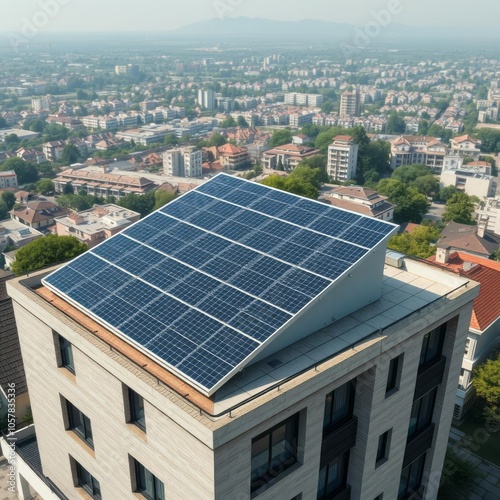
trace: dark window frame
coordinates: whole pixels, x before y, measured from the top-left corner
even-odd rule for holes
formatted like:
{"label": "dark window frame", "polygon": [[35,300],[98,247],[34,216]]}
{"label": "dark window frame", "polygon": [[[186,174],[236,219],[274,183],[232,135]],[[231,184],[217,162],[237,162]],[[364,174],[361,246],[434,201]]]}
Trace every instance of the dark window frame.
{"label": "dark window frame", "polygon": [[[79,463],[73,459],[75,465],[76,473],[76,486],[80,487],[94,499],[97,500],[101,500],[101,493],[100,484],[98,480],[96,479]],[[89,481],[86,481],[85,475],[88,476]]]}
{"label": "dark window frame", "polygon": [[[349,468],[350,456],[350,450],[348,450],[320,468],[318,479],[318,489],[317,500],[331,500],[339,493],[343,491],[347,486],[347,480]],[[335,489],[331,491],[327,491],[329,482],[328,479],[329,469],[338,463],[339,464],[340,474],[340,482]],[[326,469],[324,476],[324,482],[321,488],[321,478],[323,469]],[[324,491],[323,495],[321,495],[321,491]]]}
{"label": "dark window frame", "polygon": [[[420,372],[431,366],[441,359],[447,328],[447,323],[444,323],[426,334],[423,339],[418,371]],[[435,349],[436,345],[437,340],[437,349]]]}
{"label": "dark window frame", "polygon": [[[355,400],[356,384],[356,379],[353,379],[340,386],[326,395],[325,400],[325,405],[323,425],[323,433],[327,434],[336,428],[349,421],[353,417]],[[335,409],[335,393],[339,394],[339,391],[343,390],[347,387],[348,393],[346,398],[347,404],[342,407],[346,410],[338,417],[334,419]]]}
{"label": "dark window frame", "polygon": [[[133,468],[135,476],[135,487],[134,492],[138,493],[149,500],[165,500],[165,484],[160,480],[143,465],[133,457],[131,457],[133,462]],[[144,478],[148,476],[153,487],[153,495],[150,495],[147,489],[147,485],[141,482],[144,474]]]}
{"label": "dark window frame", "polygon": [[65,368],[73,374],[75,374],[75,370],[73,350],[73,344],[66,339],[66,338],[55,332],[57,336],[57,344],[59,351],[59,367]]}
{"label": "dark window frame", "polygon": [[[87,445],[94,449],[93,435],[91,422],[89,418],[74,405],[69,401],[65,399],[66,404],[66,408],[68,420],[68,426],[67,430],[70,430],[80,437]],[[78,416],[80,420],[81,425],[75,420]],[[83,431],[78,427],[83,426]]]}
{"label": "dark window frame", "polygon": [[389,458],[391,441],[392,433],[392,428],[381,435],[379,437],[375,465],[376,463],[376,468],[386,462]]}
{"label": "dark window frame", "polygon": [[[397,500],[405,500],[413,497],[414,494],[421,488],[424,469],[425,466],[426,452],[402,470],[401,475],[398,493]],[[417,480],[412,482],[412,476],[415,476],[415,471],[416,473]],[[407,484],[402,488],[403,481]]]}
{"label": "dark window frame", "polygon": [[[413,403],[410,415],[410,422],[407,441],[409,441],[432,425],[436,401],[437,397],[438,387],[435,387]],[[414,426],[412,423],[412,417],[416,409],[416,416]]]}
{"label": "dark window frame", "polygon": [[387,379],[386,388],[386,398],[398,391],[400,386],[400,381],[401,377],[404,354],[402,354],[397,356],[390,360]]}
{"label": "dark window frame", "polygon": [[[272,484],[287,470],[298,463],[298,451],[300,413],[297,413],[282,421],[263,433],[252,439],[251,450],[251,459],[252,463],[251,470],[251,494],[253,495],[259,490],[270,483]],[[288,459],[280,462],[273,461],[273,434],[284,426],[284,440],[289,449],[285,450],[290,455]],[[261,473],[259,477],[254,477],[254,467],[253,460],[260,454],[255,452],[254,448],[258,442],[263,440],[267,438],[267,444],[265,450],[267,450],[267,470]]]}
{"label": "dark window frame", "polygon": [[129,423],[132,423],[138,427],[145,432],[146,430],[145,409],[144,402],[144,398],[140,395],[131,389],[127,387],[127,391],[129,410]]}

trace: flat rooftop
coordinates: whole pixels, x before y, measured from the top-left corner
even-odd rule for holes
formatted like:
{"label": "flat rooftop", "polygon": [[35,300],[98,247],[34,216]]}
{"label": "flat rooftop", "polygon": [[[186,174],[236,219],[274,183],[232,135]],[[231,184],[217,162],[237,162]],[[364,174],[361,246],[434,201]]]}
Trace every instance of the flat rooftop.
{"label": "flat rooftop", "polygon": [[[147,372],[183,398],[205,412],[208,416],[220,415],[240,406],[261,395],[300,375],[311,378],[316,374],[315,367],[327,362],[334,362],[338,357],[354,355],[368,342],[381,342],[391,335],[391,326],[445,297],[463,294],[471,281],[418,261],[404,258],[404,269],[385,264],[384,271],[382,295],[379,300],[365,307],[252,365],[233,377],[211,397],[207,397],[144,354],[43,286],[36,288],[37,295],[56,308]],[[173,400],[178,401],[177,397],[172,393]]]}

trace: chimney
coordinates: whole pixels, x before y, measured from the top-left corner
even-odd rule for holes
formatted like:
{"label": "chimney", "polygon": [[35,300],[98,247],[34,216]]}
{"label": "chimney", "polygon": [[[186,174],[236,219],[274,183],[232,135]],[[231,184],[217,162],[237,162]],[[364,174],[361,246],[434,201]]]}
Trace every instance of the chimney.
{"label": "chimney", "polygon": [[488,224],[488,217],[481,217],[478,222],[478,224],[477,235],[482,238],[484,239]]}
{"label": "chimney", "polygon": [[436,258],[436,262],[442,264],[446,264],[449,262],[450,254],[450,247],[438,247],[437,249]]}

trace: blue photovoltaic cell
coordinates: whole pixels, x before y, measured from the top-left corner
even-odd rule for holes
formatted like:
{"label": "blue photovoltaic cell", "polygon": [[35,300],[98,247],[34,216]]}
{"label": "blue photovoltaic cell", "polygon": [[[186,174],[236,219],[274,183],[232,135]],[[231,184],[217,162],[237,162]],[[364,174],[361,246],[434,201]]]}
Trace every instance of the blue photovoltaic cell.
{"label": "blue photovoltaic cell", "polygon": [[329,289],[333,282],[394,231],[396,226],[223,174],[212,179],[67,264],[44,279],[45,284],[70,299],[94,317],[139,346],[210,394],[238,367],[312,301]]}

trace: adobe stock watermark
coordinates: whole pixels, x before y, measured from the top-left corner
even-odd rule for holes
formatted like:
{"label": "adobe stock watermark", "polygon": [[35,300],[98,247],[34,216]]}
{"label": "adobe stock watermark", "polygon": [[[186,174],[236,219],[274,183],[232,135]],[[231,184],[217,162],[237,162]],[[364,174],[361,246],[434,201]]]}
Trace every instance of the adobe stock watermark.
{"label": "adobe stock watermark", "polygon": [[7,431],[6,438],[8,449],[5,453],[9,466],[8,470],[7,487],[9,492],[14,493],[16,492],[16,445],[17,437],[15,436],[16,424],[16,418],[15,414],[16,406],[15,404],[16,390],[14,383],[9,383],[7,391]]}
{"label": "adobe stock watermark", "polygon": [[411,0],[388,0],[386,8],[379,11],[370,11],[371,19],[362,27],[358,27],[354,30],[352,38],[349,43],[345,42],[340,43],[340,47],[346,57],[348,57],[361,50],[362,47],[366,48],[369,44],[381,34],[383,30],[391,24],[396,16],[400,16],[404,11],[404,3],[414,2]]}
{"label": "adobe stock watermark", "polygon": [[22,46],[28,44],[30,40],[34,38],[42,29],[49,25],[50,21],[54,19],[58,15],[62,8],[69,4],[73,0],[40,0],[38,3],[38,9],[30,16],[24,16],[21,20],[21,26],[19,32],[11,32],[7,35],[13,48],[18,49]]}
{"label": "adobe stock watermark", "polygon": [[218,18],[224,19],[227,14],[234,12],[236,8],[240,6],[243,2],[243,0],[214,0],[213,5],[216,12]]}

